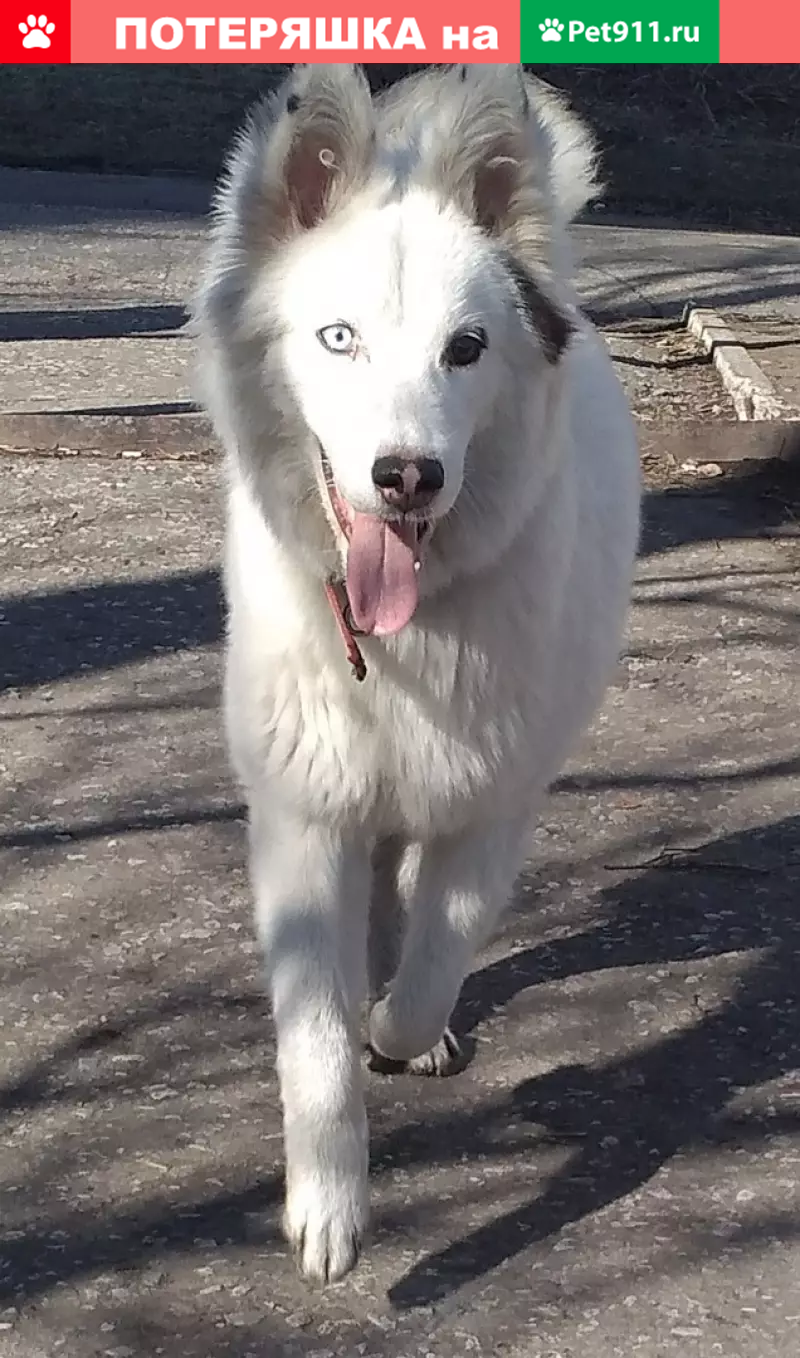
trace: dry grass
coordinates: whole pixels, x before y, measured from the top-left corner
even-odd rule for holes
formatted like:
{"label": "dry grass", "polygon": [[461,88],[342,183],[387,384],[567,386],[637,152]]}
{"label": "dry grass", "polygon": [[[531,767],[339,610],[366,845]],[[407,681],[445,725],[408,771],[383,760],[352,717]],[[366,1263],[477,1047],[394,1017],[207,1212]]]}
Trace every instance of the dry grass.
{"label": "dry grass", "polygon": [[800,67],[785,65],[718,66],[554,66],[537,68],[542,77],[568,90],[575,104],[598,130],[603,146],[608,209],[675,217],[690,223],[704,221],[732,227],[793,232],[800,230],[800,178],[796,169],[800,155]]}

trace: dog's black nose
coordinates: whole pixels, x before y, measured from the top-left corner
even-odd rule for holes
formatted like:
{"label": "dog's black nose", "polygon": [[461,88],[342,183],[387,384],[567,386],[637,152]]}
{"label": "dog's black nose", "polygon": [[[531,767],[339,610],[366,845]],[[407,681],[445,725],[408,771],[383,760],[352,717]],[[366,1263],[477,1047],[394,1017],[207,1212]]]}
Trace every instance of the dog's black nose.
{"label": "dog's black nose", "polygon": [[404,512],[426,507],[443,487],[445,478],[443,465],[438,459],[430,457],[404,457],[396,454],[378,457],[373,465],[371,477],[387,504]]}

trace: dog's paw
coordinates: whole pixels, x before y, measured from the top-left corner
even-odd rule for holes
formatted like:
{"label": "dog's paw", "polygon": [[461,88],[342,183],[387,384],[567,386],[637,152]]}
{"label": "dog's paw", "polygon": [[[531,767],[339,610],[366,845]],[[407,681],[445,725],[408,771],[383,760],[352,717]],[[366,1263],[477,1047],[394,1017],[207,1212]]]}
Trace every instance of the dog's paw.
{"label": "dog's paw", "polygon": [[429,1077],[447,1077],[461,1072],[467,1066],[472,1054],[471,1049],[463,1046],[448,1027],[440,1039],[429,1051],[407,1060],[397,1060],[384,1056],[370,1043],[367,1048],[367,1062],[369,1069],[376,1073],[387,1075],[402,1073],[407,1073]]}
{"label": "dog's paw", "polygon": [[353,1269],[359,1257],[368,1221],[368,1201],[366,1183],[358,1179],[330,1185],[316,1177],[311,1180],[296,1180],[288,1191],[283,1218],[284,1233],[291,1244],[300,1273],[311,1281],[326,1284],[340,1279]]}
{"label": "dog's paw", "polygon": [[407,1063],[409,1072],[415,1075],[445,1077],[460,1073],[468,1063],[471,1053],[463,1047],[450,1029],[446,1028],[441,1038],[431,1049],[412,1059]]}

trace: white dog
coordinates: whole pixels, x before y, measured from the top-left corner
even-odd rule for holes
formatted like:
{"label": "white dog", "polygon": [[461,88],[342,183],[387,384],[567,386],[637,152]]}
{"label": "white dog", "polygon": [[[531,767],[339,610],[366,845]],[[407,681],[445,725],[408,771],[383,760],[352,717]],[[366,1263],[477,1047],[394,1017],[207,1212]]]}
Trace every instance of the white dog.
{"label": "white dog", "polygon": [[514,67],[447,66],[416,75],[375,100],[357,67],[299,66],[237,140],[218,202],[209,267],[196,307],[207,403],[227,452],[229,472],[227,726],[233,761],[249,803],[251,876],[276,1025],[287,1166],[285,1227],[306,1276],[337,1279],[355,1264],[368,1215],[368,1157],[359,1036],[360,1004],[370,993],[369,1042],[373,1060],[443,1075],[459,1067],[459,1048],[447,1025],[466,972],[512,890],[543,795],[604,693],[620,647],[638,533],[639,481],[634,425],[603,344],[579,312],[570,283],[566,226],[593,191],[593,150],[588,134],[555,94]]}

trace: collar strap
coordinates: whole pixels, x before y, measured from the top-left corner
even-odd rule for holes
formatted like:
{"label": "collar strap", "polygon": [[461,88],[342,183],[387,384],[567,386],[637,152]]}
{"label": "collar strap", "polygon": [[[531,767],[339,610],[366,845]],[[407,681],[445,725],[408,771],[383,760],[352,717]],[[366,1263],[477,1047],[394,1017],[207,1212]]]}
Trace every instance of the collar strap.
{"label": "collar strap", "polygon": [[363,655],[356,638],[365,634],[357,629],[353,622],[350,604],[344,581],[330,577],[325,584],[326,595],[344,643],[348,661],[354,678],[359,682],[363,682],[366,677],[367,669]]}

